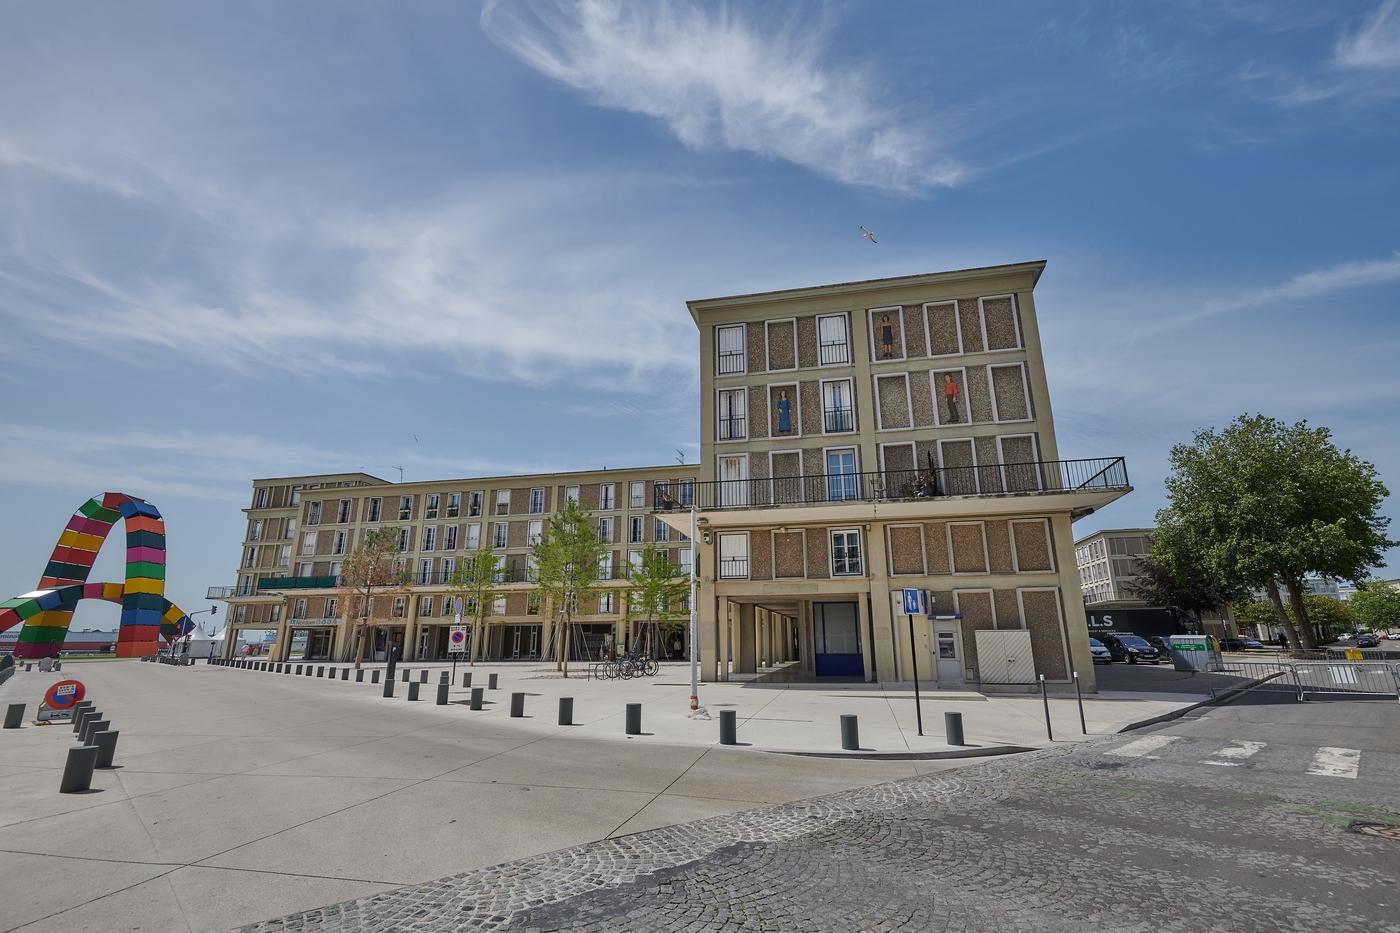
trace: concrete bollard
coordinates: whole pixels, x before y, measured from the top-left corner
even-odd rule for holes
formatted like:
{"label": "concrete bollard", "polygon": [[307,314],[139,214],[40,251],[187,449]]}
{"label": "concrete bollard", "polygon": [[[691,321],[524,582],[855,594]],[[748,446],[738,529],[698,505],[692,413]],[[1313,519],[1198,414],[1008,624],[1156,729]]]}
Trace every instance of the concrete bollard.
{"label": "concrete bollard", "polygon": [[719,744],[724,745],[737,745],[737,711],[730,709],[720,711],[720,733]]}
{"label": "concrete bollard", "polygon": [[465,672],[463,675],[462,685],[463,689],[472,687],[472,672]]}
{"label": "concrete bollard", "polygon": [[524,714],[525,696],[524,692],[514,692],[511,694],[510,715],[513,718],[522,718]]}
{"label": "concrete bollard", "polygon": [[92,735],[97,732],[107,730],[111,723],[108,719],[102,719],[92,718],[85,724],[83,732],[79,734],[83,745],[90,744]]}
{"label": "concrete bollard", "polygon": [[295,675],[302,675],[302,669],[303,665],[296,665],[295,670]]}
{"label": "concrete bollard", "polygon": [[488,676],[488,688],[492,690],[498,689],[498,673],[490,673]]}
{"label": "concrete bollard", "polygon": [[961,712],[944,712],[945,724],[945,735],[947,744],[960,746],[965,745],[962,717]]}
{"label": "concrete bollard", "polygon": [[5,729],[18,729],[22,727],[23,718],[26,706],[22,704],[9,704],[7,707],[3,727]]}
{"label": "concrete bollard", "polygon": [[80,709],[74,714],[72,731],[76,734],[80,734],[86,720],[97,714],[95,708],[90,705]]}
{"label": "concrete bollard", "polygon": [[355,671],[355,675],[354,679],[356,683],[363,683],[364,679],[364,672],[363,668]]}
{"label": "concrete bollard", "polygon": [[100,768],[112,768],[113,764],[119,731],[115,730],[107,730],[95,734],[91,743],[99,749],[95,767]]}
{"label": "concrete bollard", "polygon": [[419,681],[409,682],[408,689],[408,694],[407,699],[411,702],[415,702],[419,700],[419,696],[421,684]]}
{"label": "concrete bollard", "polygon": [[444,682],[437,685],[436,705],[448,705],[448,695],[450,687],[449,683]]}
{"label": "concrete bollard", "polygon": [[82,700],[75,704],[73,708],[71,720],[71,729],[75,734],[78,730],[80,715],[85,710],[93,708],[93,701],[89,700]]}
{"label": "concrete bollard", "polygon": [[56,672],[61,671],[62,667],[62,660],[56,660],[53,666],[53,670]]}
{"label": "concrete bollard", "polygon": [[336,668],[332,667],[328,667],[328,679],[334,680],[336,677]]}
{"label": "concrete bollard", "polygon": [[642,707],[641,703],[626,703],[625,730],[626,735],[637,735],[641,734]]}
{"label": "concrete bollard", "polygon": [[429,672],[425,669],[420,671],[420,675],[419,682],[422,684],[426,684],[428,681]]}
{"label": "concrete bollard", "polygon": [[351,671],[349,668],[341,668],[341,679],[344,683],[344,681],[348,681]]}
{"label": "concrete bollard", "polygon": [[26,672],[31,672],[33,667],[32,663],[26,663],[24,668]]}
{"label": "concrete bollard", "polygon": [[380,680],[381,671],[377,669],[371,672],[372,677],[370,682],[373,684],[378,684]]}
{"label": "concrete bollard", "polygon": [[386,677],[384,680],[384,684],[382,696],[386,698],[392,698],[395,694],[395,681],[390,677]]}
{"label": "concrete bollard", "polygon": [[75,793],[90,790],[93,771],[99,752],[99,747],[83,745],[69,749],[59,789],[60,793]]}
{"label": "concrete bollard", "polygon": [[859,750],[858,720],[856,715],[847,714],[840,716],[841,741],[843,750]]}
{"label": "concrete bollard", "polygon": [[573,725],[573,715],[574,699],[571,697],[560,697],[558,703],[558,725]]}
{"label": "concrete bollard", "polygon": [[311,677],[315,675],[315,666],[307,664],[305,670],[305,676]]}
{"label": "concrete bollard", "polygon": [[475,687],[471,689],[470,710],[479,710],[483,709],[483,702],[484,692],[483,688]]}
{"label": "concrete bollard", "polygon": [[451,676],[449,671],[444,670],[440,673],[439,684],[450,684],[450,678]]}

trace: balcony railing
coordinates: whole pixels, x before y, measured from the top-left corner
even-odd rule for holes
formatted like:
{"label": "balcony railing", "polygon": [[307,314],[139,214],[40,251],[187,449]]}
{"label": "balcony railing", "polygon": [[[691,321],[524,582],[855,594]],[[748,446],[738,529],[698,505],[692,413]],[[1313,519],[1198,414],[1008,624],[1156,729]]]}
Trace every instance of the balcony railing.
{"label": "balcony railing", "polygon": [[819,345],[819,362],[823,365],[830,365],[850,363],[849,345],[847,339],[822,341]]}
{"label": "balcony railing", "polygon": [[824,412],[824,432],[829,433],[851,432],[854,428],[853,413],[851,408],[826,408]]}
{"label": "balcony railing", "polygon": [[338,577],[331,575],[326,576],[295,576],[262,578],[257,581],[257,591],[277,591],[291,589],[309,589],[332,588],[337,587]]}
{"label": "balcony railing", "polygon": [[[696,507],[702,510],[879,501],[921,500],[955,496],[1031,495],[1092,490],[1116,490],[1130,488],[1124,457],[1108,458],[992,464],[973,467],[952,467],[929,470],[903,470],[702,482],[695,484]],[[654,511],[671,511],[680,508],[673,500],[654,497]]]}
{"label": "balcony railing", "polygon": [[719,418],[718,426],[717,439],[721,441],[743,439],[747,437],[745,417]]}
{"label": "balcony railing", "polygon": [[207,590],[206,598],[210,600],[225,599],[233,597],[236,595],[248,595],[245,593],[241,593],[238,587],[222,586],[218,587],[208,587]]}

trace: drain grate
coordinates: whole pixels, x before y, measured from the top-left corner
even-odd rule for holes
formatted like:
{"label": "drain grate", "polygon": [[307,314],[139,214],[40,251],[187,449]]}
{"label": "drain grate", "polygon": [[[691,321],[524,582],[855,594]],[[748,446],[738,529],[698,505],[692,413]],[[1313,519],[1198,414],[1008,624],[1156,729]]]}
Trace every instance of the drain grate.
{"label": "drain grate", "polygon": [[1355,821],[1348,826],[1349,831],[1361,834],[1375,836],[1400,842],[1400,825]]}

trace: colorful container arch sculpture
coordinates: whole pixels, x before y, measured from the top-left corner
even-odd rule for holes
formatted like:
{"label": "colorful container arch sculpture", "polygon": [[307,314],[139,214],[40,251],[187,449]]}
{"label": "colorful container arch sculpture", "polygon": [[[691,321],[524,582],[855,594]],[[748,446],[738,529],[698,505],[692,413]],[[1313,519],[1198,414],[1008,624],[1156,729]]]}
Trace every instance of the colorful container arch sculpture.
{"label": "colorful container arch sculpture", "polygon": [[[21,658],[56,657],[60,652],[78,600],[97,599],[121,604],[122,610],[115,652],[118,657],[142,657],[156,654],[161,634],[171,641],[193,629],[193,620],[164,596],[165,570],[165,529],[161,515],[154,505],[124,493],[107,493],[100,499],[93,497],[76,511],[63,531],[36,590],[0,603],[0,632],[23,622],[14,655]],[[124,584],[86,582],[101,546],[117,520],[124,521],[127,552],[126,576]]]}

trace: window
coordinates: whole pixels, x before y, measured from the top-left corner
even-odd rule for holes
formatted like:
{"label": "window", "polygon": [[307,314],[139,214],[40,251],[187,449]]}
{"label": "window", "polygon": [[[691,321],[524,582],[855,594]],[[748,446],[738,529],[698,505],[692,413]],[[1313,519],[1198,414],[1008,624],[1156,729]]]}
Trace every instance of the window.
{"label": "window", "polygon": [[859,530],[853,529],[846,530],[834,530],[830,533],[831,547],[832,575],[863,575]]}
{"label": "window", "polygon": [[576,485],[569,485],[564,487],[564,493],[565,501],[577,505],[580,500],[580,487]]}
{"label": "window", "polygon": [[339,561],[332,561],[329,565],[329,575],[338,580],[341,575],[342,569],[342,563]]}
{"label": "window", "polygon": [[693,569],[693,548],[687,547],[679,549],[678,554],[678,564],[683,574],[690,575]]}
{"label": "window", "polygon": [[323,614],[323,618],[329,619],[333,619],[337,617],[338,601],[336,597],[329,597],[324,601]]}
{"label": "window", "polygon": [[269,490],[266,486],[255,489],[255,498],[253,507],[259,509],[268,507],[269,495]]}
{"label": "window", "polygon": [[332,553],[336,555],[341,555],[345,553],[348,541],[348,536],[346,531],[335,531]]}
{"label": "window", "polygon": [[433,520],[438,517],[440,498],[438,494],[433,494],[426,497],[425,510],[425,519]]}
{"label": "window", "polygon": [[654,519],[654,540],[658,542],[665,542],[669,540],[669,526],[660,519]]}
{"label": "window", "polygon": [[470,550],[476,550],[480,548],[480,536],[481,526],[478,522],[467,525],[465,547]]}
{"label": "window", "polygon": [[235,607],[234,620],[234,624],[243,624],[246,620],[248,606],[245,605],[240,605]]}
{"label": "window", "polygon": [[396,596],[393,600],[391,613],[394,618],[403,618],[406,614],[406,597],[402,596]]}
{"label": "window", "polygon": [[615,519],[612,517],[604,517],[599,519],[599,534],[600,540],[604,543],[612,543],[614,540],[614,531]]}
{"label": "window", "polygon": [[645,481],[633,481],[629,483],[629,502],[630,508],[639,509],[645,507]]}
{"label": "window", "polygon": [[461,497],[460,493],[453,493],[448,496],[446,512],[446,518],[454,518],[459,516],[460,512]]}
{"label": "window", "polygon": [[341,499],[338,504],[336,522],[338,524],[344,524],[350,522],[351,508],[351,500],[345,499]]}
{"label": "window", "polygon": [[742,388],[719,390],[716,413],[717,423],[717,440],[723,441],[743,439],[747,437],[746,426],[746,390]]}
{"label": "window", "polygon": [[399,506],[399,521],[406,521],[411,520],[413,516],[413,497],[409,496],[401,496]]}
{"label": "window", "polygon": [[446,550],[455,550],[457,545],[458,530],[458,526],[454,525],[449,525],[445,527],[443,549]]}
{"label": "window", "polygon": [[245,568],[250,568],[254,566],[256,561],[256,549],[252,547],[247,547],[245,550],[243,566]]}
{"label": "window", "polygon": [[456,570],[454,558],[442,558],[442,583],[448,583],[452,581]]}
{"label": "window", "polygon": [[302,540],[301,555],[306,556],[314,555],[316,553],[317,541],[317,533],[313,531],[309,531],[304,533]]}
{"label": "window", "polygon": [[307,525],[316,525],[320,523],[321,515],[321,508],[322,504],[320,501],[311,502],[308,506]]}
{"label": "window", "polygon": [[307,600],[304,598],[298,598],[293,604],[292,619],[300,620],[306,618]]}
{"label": "window", "polygon": [[749,573],[748,538],[746,533],[719,534],[718,576],[722,579],[747,578]]}
{"label": "window", "polygon": [[428,526],[423,529],[422,550],[427,551],[436,550],[437,530],[436,526]]}
{"label": "window", "polygon": [[296,575],[305,577],[313,575],[314,564],[310,562],[301,562],[297,564]]}
{"label": "window", "polygon": [[420,559],[418,578],[418,583],[424,585],[433,583],[433,571],[434,561],[431,559]]}
{"label": "window", "polygon": [[482,515],[483,497],[482,491],[473,491],[469,493],[468,517],[476,517]]}
{"label": "window", "polygon": [[599,594],[598,599],[598,612],[601,614],[611,614],[615,612],[615,594],[610,592]]}
{"label": "window", "polygon": [[627,552],[629,569],[629,573],[636,573],[642,568],[643,551],[634,549]]}
{"label": "window", "polygon": [[445,596],[444,597],[441,602],[441,616],[446,617],[454,614],[454,601]]}
{"label": "window", "polygon": [[399,536],[398,549],[400,553],[406,552],[409,547],[410,529],[402,526],[399,530]]}
{"label": "window", "polygon": [[692,478],[680,481],[680,505],[689,508],[694,502],[694,496],[695,482]]}
{"label": "window", "polygon": [[718,375],[741,373],[745,372],[745,325],[724,326],[716,328],[717,351],[716,370]]}
{"label": "window", "polygon": [[263,533],[264,524],[263,520],[256,520],[252,522],[249,534],[249,540],[256,541],[261,540]]}
{"label": "window", "polygon": [[268,621],[274,624],[280,621],[282,609],[282,606],[280,604],[271,606]]}
{"label": "window", "polygon": [[843,314],[818,317],[819,366],[848,364],[850,359],[847,317]]}
{"label": "window", "polygon": [[849,500],[859,498],[859,478],[856,468],[856,452],[854,448],[840,448],[827,451],[825,459],[827,480],[827,495],[829,500]]}
{"label": "window", "polygon": [[507,547],[508,523],[503,523],[499,522],[493,524],[493,547],[498,549]]}
{"label": "window", "polygon": [[527,544],[532,547],[538,544],[542,537],[543,527],[543,520],[532,520],[528,522],[527,537]]}
{"label": "window", "polygon": [[507,611],[507,598],[504,596],[498,596],[493,599],[492,613],[495,615],[505,615]]}
{"label": "window", "polygon": [[301,487],[297,486],[293,486],[291,491],[290,500],[290,505],[294,507],[300,505],[301,499]]}
{"label": "window", "polygon": [[608,551],[601,555],[599,559],[599,579],[611,579],[613,575],[613,568],[614,552]]}
{"label": "window", "polygon": [[825,433],[849,432],[854,430],[854,425],[851,384],[849,379],[822,383],[823,415],[823,425]]}
{"label": "window", "polygon": [[531,488],[529,514],[542,514],[544,511],[545,493],[545,489],[541,487]]}
{"label": "window", "polygon": [[419,597],[419,617],[431,617],[434,606],[434,597],[429,595]]}
{"label": "window", "polygon": [[296,533],[297,522],[296,518],[288,518],[284,530],[284,539],[289,540],[294,540]]}
{"label": "window", "polygon": [[611,483],[600,484],[599,491],[599,508],[602,510],[612,510],[615,506],[615,484]]}
{"label": "window", "polygon": [[279,550],[277,565],[279,567],[289,567],[292,548],[288,545],[283,545]]}
{"label": "window", "polygon": [[631,516],[629,520],[629,535],[628,539],[629,543],[642,543],[645,539],[645,520],[643,516]]}
{"label": "window", "polygon": [[382,508],[382,498],[375,497],[368,500],[367,516],[366,521],[371,522],[378,522],[381,520]]}
{"label": "window", "polygon": [[495,514],[500,515],[509,514],[510,510],[511,496],[511,489],[504,489],[496,491],[496,503]]}

